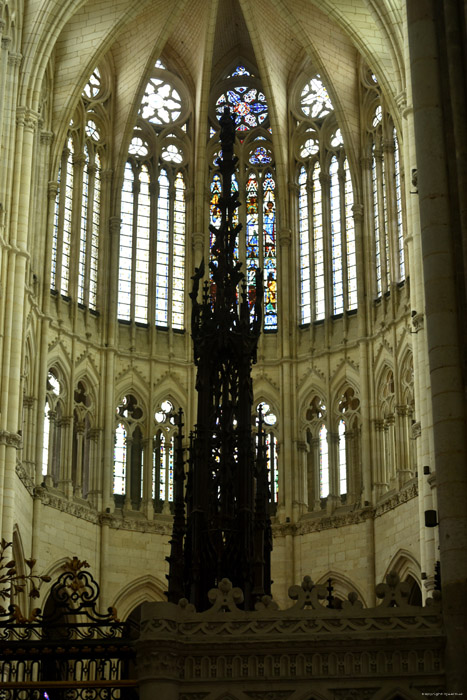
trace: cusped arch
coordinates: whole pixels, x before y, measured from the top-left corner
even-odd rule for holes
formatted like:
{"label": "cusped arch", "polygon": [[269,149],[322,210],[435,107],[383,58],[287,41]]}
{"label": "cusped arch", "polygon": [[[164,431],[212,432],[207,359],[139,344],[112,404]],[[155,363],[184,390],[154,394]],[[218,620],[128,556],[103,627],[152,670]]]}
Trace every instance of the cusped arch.
{"label": "cusped arch", "polygon": [[128,396],[133,396],[137,403],[137,405],[142,411],[141,419],[146,422],[148,415],[148,403],[145,397],[147,396],[147,386],[145,391],[143,386],[138,386],[138,382],[129,382],[124,383],[126,388],[122,389],[122,388],[115,392],[115,409],[122,405],[124,398]]}
{"label": "cusped arch", "polygon": [[164,592],[165,584],[158,578],[149,574],[145,575],[133,580],[122,589],[117,595],[114,601],[113,606],[117,611],[119,619],[126,619],[136,607],[145,602],[166,602],[166,597]]}
{"label": "cusped arch", "polygon": [[421,566],[415,557],[407,549],[400,548],[394,555],[385,570],[383,580],[386,580],[386,576],[393,571],[398,574],[401,581],[405,581],[410,576],[417,582],[420,588],[422,587],[421,574]]}
{"label": "cusped arch", "polygon": [[326,393],[324,388],[320,388],[314,383],[308,390],[304,398],[300,404],[300,412],[299,414],[302,420],[307,424],[309,423],[306,417],[306,413],[314,399],[317,396],[323,403],[327,408]]}
{"label": "cusped arch", "polygon": [[187,396],[185,391],[176,377],[172,374],[166,374],[157,384],[157,392],[155,395],[155,399],[151,408],[154,412],[163,400],[168,399],[178,408],[184,408],[187,404]]}
{"label": "cusped arch", "polygon": [[359,599],[362,603],[363,607],[367,607],[367,604],[361,588],[354,583],[351,579],[341,572],[334,570],[330,570],[317,581],[317,585],[322,585],[327,586],[329,579],[331,579],[333,590],[333,594],[341,600],[348,600],[348,595],[353,592],[357,593]]}

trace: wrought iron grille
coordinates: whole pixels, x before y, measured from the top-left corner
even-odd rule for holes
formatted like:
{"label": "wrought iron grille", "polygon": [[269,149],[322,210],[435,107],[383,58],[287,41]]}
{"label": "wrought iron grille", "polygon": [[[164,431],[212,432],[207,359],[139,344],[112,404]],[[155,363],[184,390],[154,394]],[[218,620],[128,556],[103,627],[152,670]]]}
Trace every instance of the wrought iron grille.
{"label": "wrought iron grille", "polygon": [[53,585],[43,612],[36,608],[27,620],[16,605],[10,605],[7,611],[0,613],[0,700],[136,700],[138,696],[133,676],[134,654],[131,630],[128,624],[119,621],[112,607],[103,614],[98,611],[99,586],[90,573],[84,570],[87,564],[74,557]]}

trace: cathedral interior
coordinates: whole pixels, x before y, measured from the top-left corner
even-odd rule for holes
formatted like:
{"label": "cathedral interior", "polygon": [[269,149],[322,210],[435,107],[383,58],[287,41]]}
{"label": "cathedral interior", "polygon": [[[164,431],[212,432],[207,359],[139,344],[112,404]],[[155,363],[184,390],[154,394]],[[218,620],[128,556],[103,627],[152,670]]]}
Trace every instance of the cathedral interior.
{"label": "cathedral interior", "polygon": [[[177,416],[183,409],[185,451],[197,418],[197,390],[192,338],[191,281],[204,258],[207,268],[221,217],[219,120],[227,105],[235,120],[235,170],[230,188],[241,204],[232,216],[241,229],[234,250],[244,273],[250,314],[260,296],[263,309],[253,380],[251,427],[264,423],[272,538],[271,569],[273,599],[286,607],[289,588],[309,574],[317,584],[331,585],[336,601],[356,592],[365,609],[377,605],[376,587],[392,571],[407,585],[408,602],[421,607],[438,590],[442,591],[446,689],[467,691],[467,466],[467,280],[467,83],[467,9],[461,0],[177,0],[0,0],[1,63],[0,68],[0,507],[1,537],[11,544],[17,571],[24,574],[28,557],[52,580],[73,555],[87,562],[99,583],[102,611],[113,605],[122,621],[136,615],[143,602],[165,601],[174,505]],[[46,605],[49,587],[42,583],[39,604]],[[17,598],[25,611],[32,604],[21,591]],[[422,698],[408,693],[377,698]]]}

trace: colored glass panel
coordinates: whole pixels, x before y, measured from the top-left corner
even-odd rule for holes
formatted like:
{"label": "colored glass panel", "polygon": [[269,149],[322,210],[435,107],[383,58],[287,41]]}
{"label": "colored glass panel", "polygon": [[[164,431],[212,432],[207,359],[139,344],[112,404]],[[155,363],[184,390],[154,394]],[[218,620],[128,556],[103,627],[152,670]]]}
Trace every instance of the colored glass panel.
{"label": "colored glass panel", "polygon": [[255,88],[250,88],[246,86],[234,86],[219,97],[216,103],[216,112],[219,119],[222,114],[225,105],[229,106],[235,119],[236,129],[241,132],[247,131],[264,123],[268,115],[268,109],[265,95],[260,91]]}
{"label": "colored glass panel", "polygon": [[256,269],[259,267],[259,239],[258,235],[259,223],[258,200],[258,183],[255,175],[251,173],[247,181],[246,192],[246,256],[247,284],[249,304],[251,309],[256,299],[255,276]]}
{"label": "colored glass panel", "polygon": [[263,268],[265,293],[264,304],[264,325],[266,330],[277,329],[277,286],[276,263],[276,235],[275,231],[276,223],[275,190],[275,182],[271,173],[267,172],[263,182]]}

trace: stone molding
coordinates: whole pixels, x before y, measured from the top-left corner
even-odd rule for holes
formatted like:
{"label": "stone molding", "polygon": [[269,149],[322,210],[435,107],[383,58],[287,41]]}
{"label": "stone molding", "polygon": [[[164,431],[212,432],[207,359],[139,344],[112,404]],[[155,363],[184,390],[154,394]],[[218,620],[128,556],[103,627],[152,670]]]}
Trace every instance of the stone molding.
{"label": "stone molding", "polygon": [[18,460],[15,470],[17,475],[31,496],[35,495],[34,494],[34,482],[27,472],[22,463]]}
{"label": "stone molding", "polygon": [[14,433],[4,430],[0,430],[0,444],[15,448],[18,450],[22,448],[23,444],[22,439],[22,435],[18,433]]}
{"label": "stone molding", "polygon": [[320,603],[326,596],[326,587],[315,585],[310,577],[305,577],[301,585],[289,588],[289,596],[295,605],[281,611],[269,596],[265,596],[252,612],[239,609],[244,594],[225,579],[208,596],[213,607],[200,613],[183,598],[178,605],[163,602],[145,604],[142,614],[140,639],[136,644],[140,680],[157,690],[159,681],[176,683],[182,697],[191,698],[192,683],[208,691],[211,683],[228,683],[227,689],[234,694],[236,687],[251,698],[276,698],[279,681],[283,682],[279,697],[286,697],[305,682],[320,681],[342,691],[356,688],[359,682],[371,683],[373,692],[377,692],[389,676],[416,685],[417,680],[425,685],[428,675],[436,687],[443,684],[443,635],[440,599],[429,599],[425,608],[407,604],[409,589],[393,571],[375,590],[382,602],[374,608],[364,609],[356,593],[350,594],[340,610],[329,609]]}
{"label": "stone molding", "polygon": [[68,500],[65,495],[58,491],[51,490],[43,486],[36,486],[22,465],[19,461],[16,466],[16,474],[31,495],[40,499],[43,504],[79,518],[95,524],[106,525],[113,529],[155,533],[167,536],[172,535],[172,522],[171,518],[160,522],[155,515],[156,520],[148,520],[144,517],[132,518],[126,514],[122,515],[111,513],[100,513],[96,511],[91,503]]}

